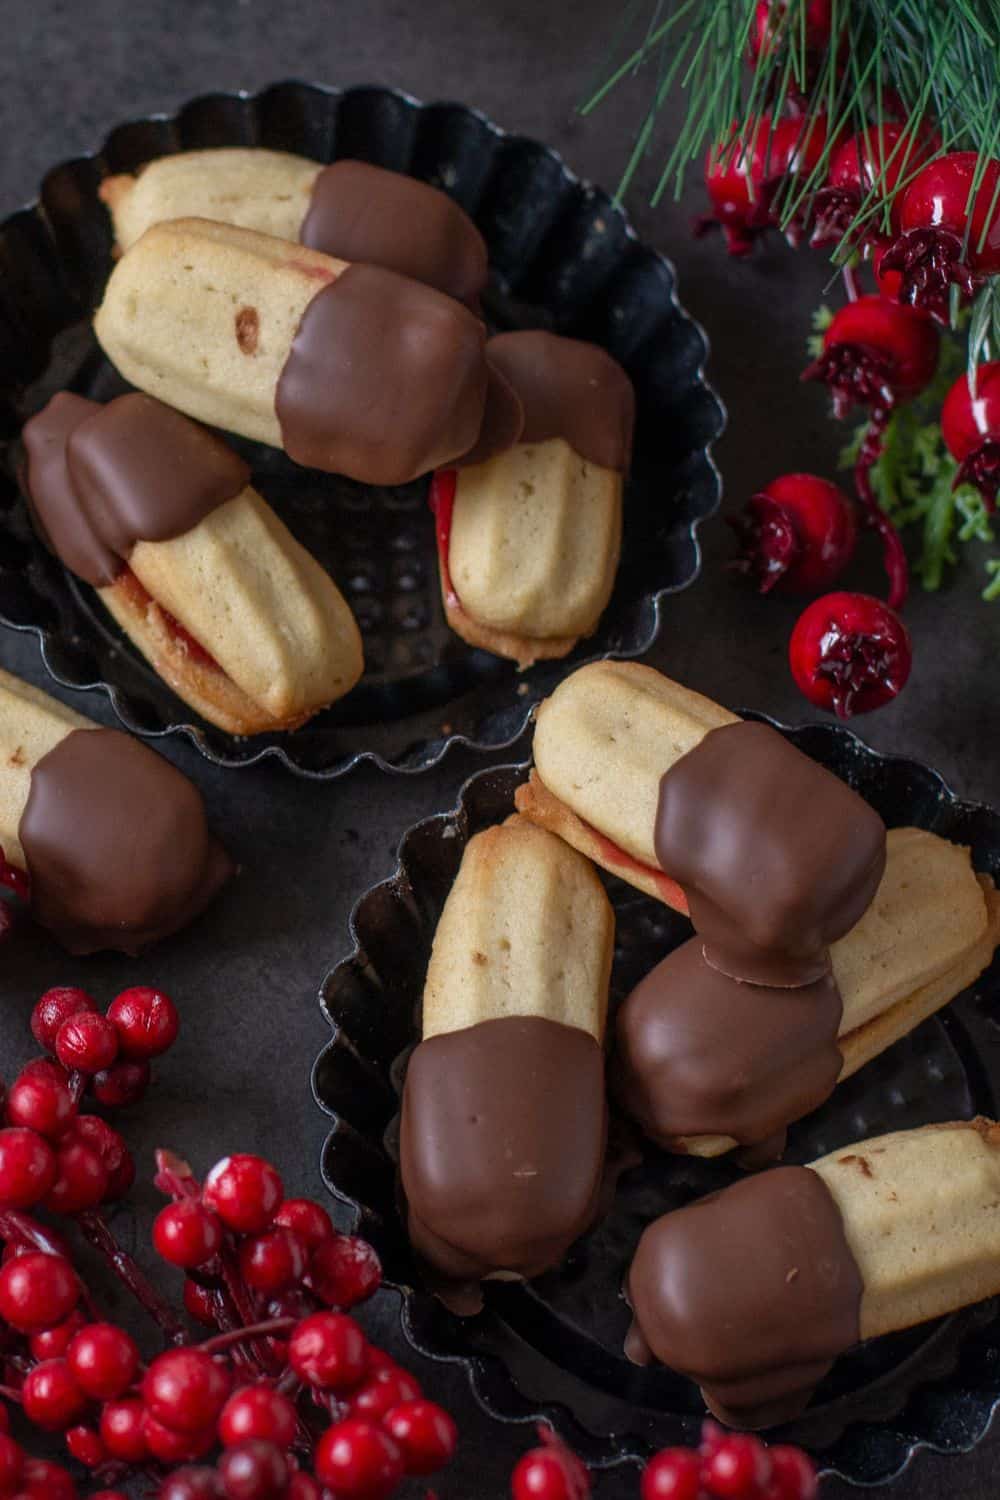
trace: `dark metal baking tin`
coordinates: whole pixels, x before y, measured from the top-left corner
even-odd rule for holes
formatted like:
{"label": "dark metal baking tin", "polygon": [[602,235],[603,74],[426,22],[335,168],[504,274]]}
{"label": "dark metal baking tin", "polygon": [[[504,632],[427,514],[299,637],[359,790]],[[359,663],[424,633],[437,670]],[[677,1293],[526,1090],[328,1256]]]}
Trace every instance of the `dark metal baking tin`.
{"label": "dark metal baking tin", "polygon": [[[388,1277],[400,1292],[404,1332],[424,1354],[463,1364],[482,1407],[504,1422],[548,1420],[596,1467],[642,1461],[660,1446],[695,1440],[704,1411],[695,1387],[666,1369],[638,1370],[620,1352],[629,1317],[618,1293],[638,1235],[652,1218],[734,1178],[731,1164],[669,1156],[648,1145],[642,1165],[623,1176],[612,1214],[578,1243],[560,1268],[530,1284],[489,1283],[484,1313],[464,1322],[448,1312],[424,1288],[397,1211],[393,1136],[403,1059],[418,1038],[421,995],[433,932],[469,837],[512,811],[514,789],[528,774],[524,763],[478,773],[466,783],[456,809],[414,825],[401,841],[397,872],[360,898],[351,917],[352,952],[326,977],[320,1002],[334,1034],[313,1069],[315,1098],[334,1123],[323,1152],[324,1179],[383,1257]],[[838,1361],[805,1418],[786,1432],[815,1452],[824,1469],[859,1484],[882,1484],[900,1473],[918,1448],[965,1452],[981,1439],[1000,1400],[1000,1320],[992,1302],[908,1332],[875,1341]],[[962,996],[839,1088],[829,1103],[790,1132],[789,1160],[804,1162],[872,1134],[981,1113],[996,1117],[1000,1087],[1000,962]],[[1000,814],[955,797],[936,773],[912,761],[881,756],[839,726],[783,730],[797,746],[844,778],[877,808],[890,826],[919,825],[971,848],[975,867],[1000,879]],[[611,1002],[617,1003],[662,954],[691,933],[685,919],[609,876],[618,925]]]}
{"label": "dark metal baking tin", "polygon": [[[45,176],[39,201],[0,224],[0,623],[38,635],[46,668],[63,687],[104,690],[125,727],[147,737],[183,734],[217,765],[237,767],[270,757],[307,777],[334,778],[366,759],[387,770],[416,773],[437,763],[453,743],[488,752],[511,746],[524,731],[531,708],[576,664],[600,657],[644,654],[659,634],[664,597],[692,582],[701,566],[696,527],[719,506],[720,483],[709,452],[725,421],[722,406],[702,376],[708,342],[675,298],[675,270],[663,256],[639,243],[623,212],[602,190],[577,178],[551,149],[505,132],[475,110],[452,103],[423,104],[397,91],[370,86],[341,91],[288,81],[253,95],[211,95],[192,101],[174,117],[154,116],[115,128],[98,153],[62,164]],[[55,390],[66,387],[105,400],[123,388],[94,341],[88,322],[111,270],[111,223],[96,194],[103,178],[178,150],[253,144],[327,160],[352,156],[413,174],[446,190],[473,214],[488,242],[492,271],[487,306],[494,327],[541,326],[603,344],[623,363],[637,387],[638,417],[635,465],[626,495],[623,555],[614,594],[597,633],[562,663],[541,664],[519,677],[512,665],[462,643],[444,624],[426,482],[383,491],[299,468],[273,449],[241,442],[262,492],[336,578],[359,618],[366,644],[367,674],[349,697],[292,734],[233,738],[195,717],[143,660],[89,591],[49,557],[34,537],[14,477],[19,426]]]}

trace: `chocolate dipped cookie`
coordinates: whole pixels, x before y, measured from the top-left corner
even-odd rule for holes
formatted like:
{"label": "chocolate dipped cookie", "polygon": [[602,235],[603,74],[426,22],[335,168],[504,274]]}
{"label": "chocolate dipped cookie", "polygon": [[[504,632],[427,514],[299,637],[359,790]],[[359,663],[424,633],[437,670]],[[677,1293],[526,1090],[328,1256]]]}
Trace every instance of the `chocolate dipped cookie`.
{"label": "chocolate dipped cookie", "polygon": [[163,679],[207,720],[236,735],[294,728],[350,690],[363,672],[361,637],[351,611],[333,581],[251,486],[249,467],[216,435],[150,396],[129,393],[104,406],[74,395],[61,393],[25,425],[23,481],[37,530],[67,567],[96,590],[103,603]]}

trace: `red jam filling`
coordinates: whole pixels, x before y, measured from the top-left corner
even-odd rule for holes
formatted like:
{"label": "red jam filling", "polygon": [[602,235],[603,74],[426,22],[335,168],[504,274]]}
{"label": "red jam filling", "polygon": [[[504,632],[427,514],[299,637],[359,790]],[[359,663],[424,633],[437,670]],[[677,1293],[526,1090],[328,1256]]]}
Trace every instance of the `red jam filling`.
{"label": "red jam filling", "polygon": [[609,866],[638,873],[654,882],[664,903],[684,915],[690,915],[687,899],[682,889],[673,879],[657,868],[636,859],[581,819],[581,823],[598,845],[602,862]]}
{"label": "red jam filling", "polygon": [[461,604],[452,582],[449,565],[450,540],[457,487],[457,471],[453,469],[443,469],[435,472],[432,476],[429,495],[430,508],[435,517],[437,547],[447,607],[460,610]]}
{"label": "red jam filling", "polygon": [[[156,604],[169,636],[183,649],[194,663],[222,672],[221,668],[215,660],[181,623],[162,606]],[[115,578],[115,586],[121,590],[136,608],[145,611],[154,600],[132,571],[127,567]]]}

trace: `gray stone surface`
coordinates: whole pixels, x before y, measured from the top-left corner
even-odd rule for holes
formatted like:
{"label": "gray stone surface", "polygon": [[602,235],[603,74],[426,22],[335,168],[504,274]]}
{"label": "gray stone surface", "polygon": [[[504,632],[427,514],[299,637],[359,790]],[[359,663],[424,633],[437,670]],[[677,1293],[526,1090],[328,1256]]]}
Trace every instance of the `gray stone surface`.
{"label": "gray stone surface", "polygon": [[[110,126],[132,115],[172,109],[194,94],[300,76],[341,84],[383,81],[424,97],[457,97],[559,148],[579,172],[613,187],[630,147],[643,80],[584,122],[573,113],[602,59],[611,12],[596,0],[487,0],[476,5],[447,0],[169,0],[0,0],[0,217],[31,196],[48,166],[96,146]],[[314,1190],[324,1123],[311,1101],[307,1074],[325,1035],[314,994],[324,972],[346,949],[346,918],[356,894],[392,869],[395,842],[410,822],[452,804],[461,781],[481,762],[462,754],[417,780],[363,773],[334,785],[302,783],[271,769],[219,774],[187,748],[167,752],[198,780],[244,872],[210,919],[139,966],[117,958],[69,962],[40,936],[25,936],[4,954],[4,1003],[0,1031],[0,1072],[7,1076],[28,1053],[26,1021],[31,1002],[49,984],[84,980],[103,1000],[140,976],[174,991],[188,1020],[181,1045],[160,1074],[138,1135],[145,1178],[155,1144],[169,1144],[203,1168],[228,1149],[262,1149],[279,1159],[291,1190]],[[677,261],[682,299],[712,339],[711,377],[730,410],[730,428],[718,451],[731,507],[777,472],[798,467],[830,472],[840,437],[827,419],[822,394],[797,384],[810,310],[822,293],[827,267],[773,244],[744,264],[727,260],[718,242],[691,240],[687,221],[701,204],[696,189],[678,206],[646,207],[654,170],[640,172],[629,202],[640,231]],[[980,604],[972,571],[938,596],[916,595],[907,615],[917,643],[913,683],[897,704],[857,726],[870,743],[932,762],[964,795],[1000,799],[1000,705],[995,664],[1000,607]],[[704,529],[705,567],[701,582],[671,603],[653,663],[730,705],[760,708],[797,723],[811,716],[787,675],[785,644],[797,607],[758,599],[736,586],[722,569],[730,548],[727,529],[716,521]],[[464,1441],[459,1462],[437,1487],[442,1500],[502,1500],[509,1467],[528,1435],[498,1431],[476,1412],[459,1375],[428,1367],[419,1371],[459,1418]],[[994,1495],[996,1439],[965,1460],[920,1456],[891,1492],[902,1500],[929,1500],[949,1487],[972,1500]],[[1,633],[0,663],[34,681],[46,684],[34,639]],[[623,1500],[637,1491],[634,1475],[599,1478],[598,1500]],[[393,1300],[384,1298],[373,1315],[379,1335],[398,1344]],[[124,1233],[145,1234],[155,1195],[146,1188]],[[104,699],[93,694],[84,711],[110,723]],[[826,1500],[845,1500],[849,1489],[830,1484]]]}

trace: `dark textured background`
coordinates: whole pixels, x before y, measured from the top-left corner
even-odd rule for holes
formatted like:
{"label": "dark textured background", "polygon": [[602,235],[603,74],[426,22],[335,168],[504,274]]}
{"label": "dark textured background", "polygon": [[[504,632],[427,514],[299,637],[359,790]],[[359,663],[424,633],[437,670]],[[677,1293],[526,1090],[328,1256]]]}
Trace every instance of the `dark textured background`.
{"label": "dark textured background", "polygon": [[[181,1045],[158,1071],[155,1091],[131,1132],[147,1177],[154,1145],[169,1144],[203,1169],[228,1149],[261,1150],[279,1162],[290,1191],[316,1191],[324,1123],[309,1095],[309,1068],[325,1037],[314,994],[324,972],[347,948],[347,914],[357,894],[393,868],[396,839],[411,822],[453,803],[459,784],[480,761],[457,754],[436,772],[409,781],[363,772],[340,784],[307,784],[271,769],[218,773],[189,748],[168,751],[203,787],[219,829],[245,868],[238,882],[196,930],[138,964],[117,958],[69,962],[41,937],[25,933],[5,952],[0,1057],[4,1077],[30,1052],[26,1021],[33,998],[54,982],[83,982],[105,1001],[128,982],[156,981],[177,996],[186,1021]],[[601,61],[616,9],[597,0],[284,0],[0,0],[0,217],[31,197],[48,166],[97,146],[108,128],[129,116],[174,108],[200,91],[259,86],[292,75],[338,84],[377,82],[401,86],[420,96],[461,99],[558,148],[577,171],[613,188],[627,157],[643,83],[615,97],[587,122],[573,113]],[[800,467],[830,472],[839,441],[818,390],[797,385],[811,309],[822,294],[827,268],[776,243],[743,264],[727,260],[718,241],[692,241],[687,224],[701,202],[696,184],[682,205],[647,208],[652,166],[637,177],[629,203],[641,233],[676,260],[683,303],[706,326],[714,348],[709,371],[730,412],[730,428],[718,451],[731,508],[777,472]],[[916,596],[907,612],[917,647],[913,681],[899,703],[859,725],[869,742],[930,761],[965,795],[998,801],[1000,708],[995,661],[1000,608],[981,604],[972,568],[944,593]],[[704,577],[670,605],[652,663],[727,704],[760,708],[797,723],[810,716],[788,678],[784,647],[796,606],[760,601],[736,586],[722,569],[731,548],[726,527],[715,521],[706,528]],[[409,1360],[460,1420],[461,1458],[437,1487],[442,1500],[502,1500],[513,1457],[529,1442],[525,1431],[499,1429],[477,1412],[459,1376]],[[996,1496],[997,1439],[964,1460],[920,1456],[891,1492],[901,1500],[930,1500],[949,1489],[971,1500]],[[34,639],[2,633],[0,663],[45,685]],[[633,1473],[599,1478],[597,1500],[624,1500],[638,1489]],[[135,1225],[126,1219],[121,1232],[146,1237],[155,1194],[144,1188]],[[379,1336],[396,1342],[394,1301],[386,1296],[375,1311]],[[107,722],[104,698],[89,694],[78,707]],[[849,1489],[830,1484],[825,1500],[843,1500]]]}

